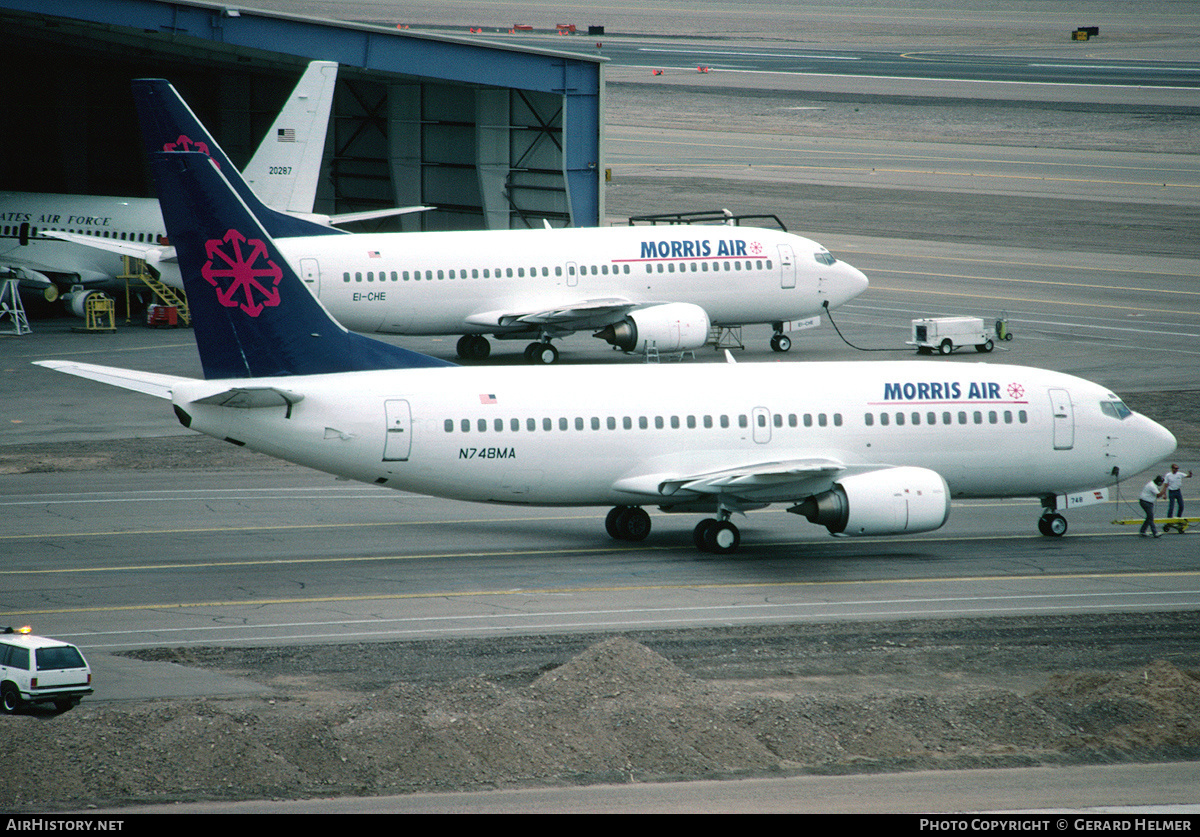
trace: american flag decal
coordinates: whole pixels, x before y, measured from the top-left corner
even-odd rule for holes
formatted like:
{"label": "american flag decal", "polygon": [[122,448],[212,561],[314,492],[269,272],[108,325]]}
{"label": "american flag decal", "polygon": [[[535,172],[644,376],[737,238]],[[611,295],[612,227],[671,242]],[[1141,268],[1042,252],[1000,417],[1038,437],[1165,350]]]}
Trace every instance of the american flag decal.
{"label": "american flag decal", "polygon": [[295,128],[282,128],[277,130],[277,142],[295,142],[296,140]]}
{"label": "american flag decal", "polygon": [[481,404],[496,404],[497,402],[496,396],[493,394],[480,394],[480,400]]}

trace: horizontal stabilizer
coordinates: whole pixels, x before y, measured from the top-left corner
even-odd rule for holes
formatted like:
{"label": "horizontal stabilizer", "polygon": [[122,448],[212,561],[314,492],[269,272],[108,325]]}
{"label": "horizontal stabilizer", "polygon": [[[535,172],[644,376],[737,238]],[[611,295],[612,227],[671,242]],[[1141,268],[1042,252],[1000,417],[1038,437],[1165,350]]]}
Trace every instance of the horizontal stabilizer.
{"label": "horizontal stabilizer", "polygon": [[193,383],[195,379],[179,376],[175,376],[68,361],[47,360],[34,362],[33,364],[65,373],[168,400],[172,398],[173,389],[182,384]]}

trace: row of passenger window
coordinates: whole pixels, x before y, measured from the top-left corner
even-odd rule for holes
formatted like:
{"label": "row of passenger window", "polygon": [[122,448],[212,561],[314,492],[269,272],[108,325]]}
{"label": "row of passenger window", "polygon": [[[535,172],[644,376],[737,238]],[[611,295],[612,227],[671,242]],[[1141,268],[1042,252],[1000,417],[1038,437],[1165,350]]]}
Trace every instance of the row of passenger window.
{"label": "row of passenger window", "polygon": [[[561,431],[590,429],[594,431],[606,430],[663,429],[730,428],[735,422],[738,428],[750,428],[751,416],[742,413],[732,418],[728,415],[646,416],[600,417],[546,418],[507,419],[508,432],[519,432],[523,428],[527,432],[552,431],[556,428]],[[771,421],[775,427],[811,427],[842,426],[843,420],[841,413],[819,414],[773,414]],[[444,419],[445,433],[460,432],[505,432],[507,420],[499,418],[481,419]],[[768,425],[767,413],[763,412],[754,415],[754,423],[761,428]]]}
{"label": "row of passenger window", "polygon": [[[163,234],[159,234],[144,232],[134,233],[84,228],[86,229],[54,230],[72,234],[85,235],[124,241],[132,241],[142,243],[158,243]],[[20,237],[20,226],[12,225],[4,225],[0,231],[0,237]],[[28,236],[33,239],[39,235],[39,228],[31,227],[28,231]]]}
{"label": "row of passenger window", "polygon": [[[927,425],[951,425],[956,423],[960,425],[974,424],[978,425],[986,423],[991,424],[1024,424],[1028,423],[1028,415],[1026,410],[1013,411],[1009,410],[1000,411],[992,410],[985,412],[976,410],[969,413],[965,411],[958,411],[956,415],[950,411],[936,412],[930,411],[923,413],[916,411],[909,413],[899,411],[893,414],[882,412],[878,414],[878,423],[882,426],[894,425],[901,426],[906,424],[919,425],[923,423]],[[864,424],[869,427],[876,424],[876,414],[867,412],[864,416]]]}
{"label": "row of passenger window", "polygon": [[[358,282],[395,282],[470,279],[549,277],[553,269],[553,276],[602,275],[627,275],[631,273],[630,264],[615,265],[556,266],[552,269],[546,266],[525,268],[467,269],[444,269],[436,270],[343,272],[343,283]],[[773,270],[772,260],[760,260],[711,261],[671,262],[646,263],[646,273],[705,272],[736,272],[744,270]]]}
{"label": "row of passenger window", "polygon": [[660,273],[713,272],[736,272],[754,270],[772,270],[772,260],[757,260],[711,261],[695,261],[679,262],[677,271],[675,262],[655,262],[646,264],[646,273]]}
{"label": "row of passenger window", "polygon": [[[401,271],[391,271],[343,272],[343,282],[431,281],[438,280],[507,278],[546,277],[551,276],[551,267],[509,268],[457,270],[453,269]],[[585,275],[610,275],[627,274],[631,273],[629,265],[596,265],[577,267],[572,264],[565,268],[561,265],[553,267],[553,276],[560,277],[564,275],[564,269],[568,276]]]}

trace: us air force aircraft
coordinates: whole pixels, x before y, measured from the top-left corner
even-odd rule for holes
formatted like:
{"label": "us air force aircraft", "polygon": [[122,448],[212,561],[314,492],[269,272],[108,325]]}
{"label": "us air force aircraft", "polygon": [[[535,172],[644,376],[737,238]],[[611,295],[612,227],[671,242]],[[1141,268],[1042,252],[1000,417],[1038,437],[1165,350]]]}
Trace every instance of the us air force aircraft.
{"label": "us air force aircraft", "polygon": [[[150,252],[162,250],[165,228],[157,199],[9,192],[0,194],[0,267],[14,268],[26,288],[41,287],[55,296],[55,289],[108,283],[125,272],[122,255],[143,258]],[[281,210],[327,221],[327,217],[311,215],[323,154],[338,65],[332,61],[311,62],[246,168],[246,177],[262,201]],[[181,131],[170,138],[168,143],[181,150],[207,150],[205,141]]]}
{"label": "us air force aircraft", "polygon": [[670,352],[699,348],[708,340],[710,325],[774,324],[771,346],[778,352],[791,348],[785,327],[852,299],[867,288],[867,278],[814,241],[778,230],[725,226],[627,227],[329,235],[329,228],[309,227],[262,207],[173,87],[164,80],[137,80],[133,88],[148,152],[155,153],[180,133],[203,137],[231,183],[273,236],[280,251],[336,320],[355,331],[415,335],[459,334],[458,355],[465,359],[483,359],[491,350],[486,334],[509,340],[531,340],[524,355],[528,362],[550,364],[559,358],[551,339],[580,331],[591,331],[621,350],[640,353],[649,348]]}
{"label": "us air force aircraft", "polygon": [[178,250],[192,309],[204,380],[57,360],[38,361],[39,365],[169,400],[183,426],[275,457],[366,483],[460,500],[540,506],[612,506],[605,524],[611,537],[635,542],[646,537],[652,524],[644,506],[707,515],[693,530],[697,548],[714,553],[733,552],[742,537],[730,516],[776,503],[837,535],[887,535],[935,530],[947,521],[951,497],[1042,497],[1042,534],[1060,536],[1068,527],[1060,509],[1106,498],[1108,486],[1170,455],[1176,440],[1164,427],[1130,410],[1108,389],[1073,376],[1019,366],[921,361],[555,367],[460,367],[344,330],[307,290],[257,219],[204,155],[158,153],[153,164],[169,232]]}

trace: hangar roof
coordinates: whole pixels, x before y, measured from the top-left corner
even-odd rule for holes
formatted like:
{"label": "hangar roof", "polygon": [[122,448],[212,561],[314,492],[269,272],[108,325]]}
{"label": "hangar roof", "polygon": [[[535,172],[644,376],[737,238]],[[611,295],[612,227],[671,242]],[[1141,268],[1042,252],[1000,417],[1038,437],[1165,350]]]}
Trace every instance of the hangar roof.
{"label": "hangar roof", "polygon": [[[357,68],[379,78],[405,79],[472,88],[507,89],[557,97],[558,114],[538,114],[539,105],[524,103],[535,114],[528,120],[552,131],[561,161],[560,175],[572,224],[596,225],[602,215],[601,110],[603,106],[603,58],[548,49],[528,49],[452,36],[437,35],[191,0],[56,0],[49,15],[44,0],[0,0],[0,42],[20,39],[28,32],[63,43],[102,43],[117,56],[160,54],[177,61],[193,56],[202,61],[223,63],[228,70],[293,67],[298,59],[334,60],[345,68]],[[473,141],[501,144],[504,138],[480,134]],[[39,73],[37,67],[24,67],[31,87]],[[480,152],[480,156],[493,160],[495,152]],[[548,125],[548,119],[559,119],[562,125]],[[546,172],[544,153],[539,174]],[[486,112],[496,113],[494,102]]]}

